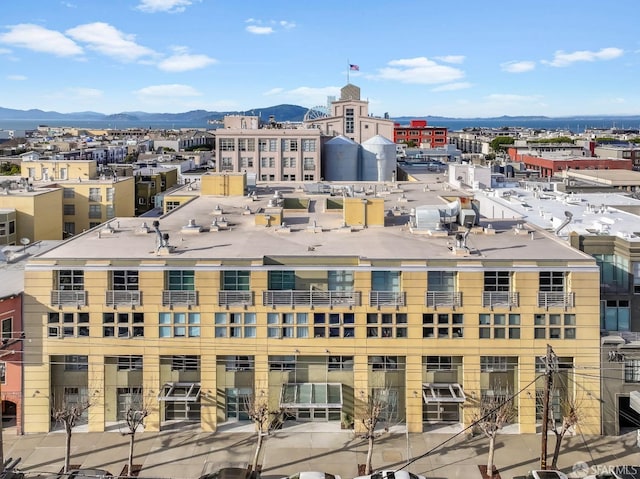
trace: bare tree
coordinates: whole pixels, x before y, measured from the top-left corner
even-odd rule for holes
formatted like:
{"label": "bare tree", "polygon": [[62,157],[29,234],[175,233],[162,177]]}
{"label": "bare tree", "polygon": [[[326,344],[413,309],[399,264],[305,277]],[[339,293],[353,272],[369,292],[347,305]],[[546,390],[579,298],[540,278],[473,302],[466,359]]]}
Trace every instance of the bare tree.
{"label": "bare tree", "polygon": [[128,409],[125,416],[126,431],[121,434],[129,436],[129,452],[127,466],[127,476],[133,476],[133,464],[134,452],[135,436],[138,431],[138,429],[144,427],[144,419],[149,415],[150,403],[151,402],[143,400],[141,394]]}
{"label": "bare tree", "polygon": [[78,419],[82,417],[85,412],[91,406],[90,399],[81,397],[73,401],[64,396],[58,406],[54,405],[52,409],[52,417],[54,421],[64,427],[66,436],[64,466],[63,473],[67,473],[69,468],[70,461],[71,441],[73,429],[76,426]]}
{"label": "bare tree", "polygon": [[277,426],[279,420],[281,420],[283,413],[283,409],[271,410],[270,411],[267,398],[257,398],[253,395],[249,395],[244,398],[244,408],[250,420],[252,420],[256,427],[257,436],[256,441],[256,446],[252,462],[250,472],[254,473],[258,472],[258,463],[263,445],[264,437],[268,435],[271,430]]}
{"label": "bare tree", "polygon": [[492,478],[494,466],[495,441],[498,432],[516,416],[516,411],[511,393],[488,396],[482,396],[478,405],[478,410],[473,417],[473,422],[478,429],[489,439],[489,448],[487,462],[487,476]]}
{"label": "bare tree", "polygon": [[570,399],[561,402],[562,419],[559,421],[554,420],[553,415],[549,418],[551,429],[555,435],[555,442],[551,469],[557,469],[557,465],[561,447],[562,440],[567,433],[573,430],[579,423],[581,419],[580,410],[580,406],[575,399]]}
{"label": "bare tree", "polygon": [[[369,475],[373,473],[372,462],[372,458],[375,439],[381,434],[375,430],[380,421],[386,419],[390,408],[390,403],[389,399],[390,393],[389,388],[378,388],[373,390],[372,394],[368,395],[363,405],[361,420],[364,430],[363,438],[367,440],[368,444],[367,455],[365,466],[365,474]],[[385,431],[389,429],[385,428]]]}

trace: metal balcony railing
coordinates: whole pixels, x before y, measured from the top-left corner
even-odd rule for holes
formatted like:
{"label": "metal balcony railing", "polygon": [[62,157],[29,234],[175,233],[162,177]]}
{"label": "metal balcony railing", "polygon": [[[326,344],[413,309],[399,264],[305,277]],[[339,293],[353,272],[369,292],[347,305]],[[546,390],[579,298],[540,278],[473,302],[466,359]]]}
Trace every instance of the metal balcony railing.
{"label": "metal balcony railing", "polygon": [[276,290],[263,291],[263,306],[289,305],[326,306],[359,306],[361,299],[361,293],[357,291],[313,291],[288,290],[284,291]]}
{"label": "metal balcony railing", "polygon": [[252,306],[254,303],[254,295],[253,291],[220,291],[218,294],[218,305],[223,306],[235,305]]}
{"label": "metal balcony railing", "polygon": [[482,297],[482,301],[483,307],[505,307],[510,308],[519,306],[519,292],[484,291]]}
{"label": "metal balcony railing", "polygon": [[197,306],[198,302],[198,292],[191,290],[164,290],[162,296],[162,302],[163,306]]}
{"label": "metal balcony railing", "polygon": [[425,297],[425,303],[427,307],[437,308],[438,307],[449,307],[454,308],[462,306],[462,293],[458,291],[427,291]]}
{"label": "metal balcony railing", "polygon": [[87,290],[51,290],[51,305],[56,306],[74,306],[78,307],[87,305]]}
{"label": "metal balcony railing", "polygon": [[572,292],[546,292],[538,291],[538,307],[548,309],[549,307],[572,308],[574,307],[575,294]]}
{"label": "metal balcony railing", "polygon": [[112,307],[119,306],[141,306],[141,291],[131,291],[111,290],[107,290],[106,293],[105,304]]}
{"label": "metal balcony railing", "polygon": [[385,291],[371,291],[369,294],[369,305],[374,307],[387,306],[405,306],[405,292]]}

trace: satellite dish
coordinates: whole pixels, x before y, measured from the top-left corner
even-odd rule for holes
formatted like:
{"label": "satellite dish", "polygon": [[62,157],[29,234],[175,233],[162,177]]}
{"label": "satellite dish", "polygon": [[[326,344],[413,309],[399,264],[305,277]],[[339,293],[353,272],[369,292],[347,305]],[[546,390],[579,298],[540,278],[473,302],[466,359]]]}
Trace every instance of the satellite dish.
{"label": "satellite dish", "polygon": [[25,237],[24,237],[19,240],[20,242],[23,246],[23,251],[26,251],[26,247],[31,241],[29,238]]}

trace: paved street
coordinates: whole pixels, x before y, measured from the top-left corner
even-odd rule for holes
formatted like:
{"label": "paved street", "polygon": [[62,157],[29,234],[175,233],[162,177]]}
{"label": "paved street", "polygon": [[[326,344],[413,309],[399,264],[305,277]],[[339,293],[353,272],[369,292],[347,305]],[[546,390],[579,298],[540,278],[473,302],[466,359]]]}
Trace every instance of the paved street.
{"label": "paved street", "polygon": [[[250,464],[253,455],[255,436],[245,427],[203,434],[197,427],[157,433],[145,432],[136,435],[135,463],[143,466],[140,476],[147,478],[193,478],[222,466]],[[304,470],[320,470],[341,475],[343,479],[348,479],[357,475],[357,464],[366,462],[366,442],[349,432],[328,430],[328,425],[302,424],[280,430],[265,439],[262,478],[275,479]],[[376,442],[373,460],[374,468],[395,468],[403,466],[408,459],[421,457],[408,466],[409,471],[425,475],[429,478],[451,478],[480,479],[479,465],[485,463],[489,443],[484,437],[460,435],[442,447],[437,447],[453,435],[444,433],[406,434],[401,428],[383,434]],[[640,464],[640,449],[637,445],[637,436],[635,432],[617,437],[566,437],[559,468],[570,474],[575,463],[582,461],[597,467]],[[65,435],[59,432],[44,434],[16,436],[10,429],[4,432],[4,457],[22,458],[19,468],[34,475],[46,475],[59,472],[63,464]],[[77,432],[72,437],[72,464],[105,469],[118,475],[126,463],[128,454],[128,438],[118,432],[90,433]],[[537,468],[541,444],[539,435],[502,434],[498,437],[495,461],[503,479]],[[548,448],[552,450],[554,439],[551,435]],[[427,456],[419,457],[432,450]]]}

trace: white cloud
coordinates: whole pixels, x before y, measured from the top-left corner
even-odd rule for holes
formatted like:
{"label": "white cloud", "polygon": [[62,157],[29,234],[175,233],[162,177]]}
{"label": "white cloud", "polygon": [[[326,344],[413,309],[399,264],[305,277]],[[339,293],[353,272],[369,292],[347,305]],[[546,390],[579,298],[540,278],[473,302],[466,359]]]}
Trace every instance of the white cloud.
{"label": "white cloud", "polygon": [[506,72],[513,73],[521,73],[533,70],[535,69],[536,63],[533,61],[511,61],[509,62],[505,62],[500,65],[502,70]]}
{"label": "white cloud", "polygon": [[380,79],[398,81],[402,83],[421,84],[432,84],[452,82],[460,79],[464,77],[464,72],[457,68],[439,64],[425,57],[418,57],[416,58],[393,60],[388,63],[389,67],[379,69],[378,74],[374,76]]}
{"label": "white cloud", "polygon": [[290,22],[283,20],[279,22],[279,24],[280,26],[286,29],[291,29],[296,27],[296,25],[294,22]]}
{"label": "white cloud", "polygon": [[462,55],[448,55],[446,56],[442,56],[434,57],[438,60],[446,63],[461,64],[463,63],[466,57]]}
{"label": "white cloud", "polygon": [[79,99],[83,100],[88,99],[97,99],[103,97],[103,92],[97,89],[91,88],[75,87],[77,88],[69,88],[68,91],[75,99]]}
{"label": "white cloud", "polygon": [[6,77],[8,80],[15,81],[23,81],[28,79],[26,76],[22,75],[12,74],[14,75],[9,75]]}
{"label": "white cloud", "polygon": [[610,60],[622,56],[624,52],[622,49],[610,47],[612,48],[604,48],[597,51],[591,51],[585,50],[568,53],[561,50],[555,52],[554,57],[552,61],[543,61],[543,63],[556,67],[563,67],[568,66],[576,62],[591,62],[601,60]]}
{"label": "white cloud", "polygon": [[9,31],[0,36],[0,42],[20,47],[39,52],[48,53],[63,57],[83,55],[83,49],[72,40],[61,33],[57,31],[47,29],[35,24],[19,24],[9,27]]}
{"label": "white cloud", "polygon": [[180,13],[184,11],[186,7],[192,4],[191,0],[141,0],[139,5],[136,8],[141,11],[148,13],[164,12],[169,13]]}
{"label": "white cloud", "polygon": [[329,87],[314,88],[312,87],[299,87],[294,89],[286,90],[282,88],[274,88],[262,94],[266,96],[278,97],[279,100],[283,102],[309,106],[322,105],[326,105],[328,96],[338,96],[340,92],[340,87],[329,86]]}
{"label": "white cloud", "polygon": [[86,43],[90,49],[122,61],[135,61],[142,57],[154,55],[154,51],[136,43],[134,35],[126,34],[118,30],[114,27],[106,23],[100,22],[80,25],[66,31],[67,34],[77,41]]}
{"label": "white cloud", "polygon": [[10,49],[2,48],[0,48],[0,55],[8,55],[12,53]]}
{"label": "white cloud", "polygon": [[156,85],[145,87],[134,92],[136,94],[145,97],[190,97],[203,95],[194,88],[188,85],[178,84],[166,84],[164,85]]}
{"label": "white cloud", "polygon": [[449,91],[453,91],[471,88],[472,84],[468,82],[454,82],[456,83],[451,83],[439,86],[430,90],[433,92]]}
{"label": "white cloud", "polygon": [[204,68],[210,65],[217,63],[217,60],[206,55],[202,54],[189,54],[185,47],[174,47],[175,54],[165,59],[158,64],[158,68],[164,71],[171,72],[181,72]]}
{"label": "white cloud", "polygon": [[274,32],[273,28],[269,27],[264,27],[256,25],[250,25],[246,27],[246,31],[253,34],[260,35],[268,35],[274,33]]}
{"label": "white cloud", "polygon": [[484,97],[488,102],[495,103],[507,104],[538,103],[541,101],[541,97],[537,95],[528,95],[506,94],[491,94]]}

